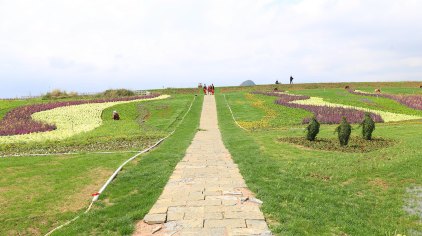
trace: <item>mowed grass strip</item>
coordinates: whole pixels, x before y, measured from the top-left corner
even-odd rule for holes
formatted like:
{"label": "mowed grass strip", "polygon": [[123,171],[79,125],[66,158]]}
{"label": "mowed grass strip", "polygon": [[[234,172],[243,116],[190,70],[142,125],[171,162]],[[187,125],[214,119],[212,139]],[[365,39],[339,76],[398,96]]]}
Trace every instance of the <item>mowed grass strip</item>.
{"label": "mowed grass strip", "polygon": [[178,162],[184,157],[185,152],[198,128],[202,106],[203,96],[198,96],[190,112],[182,123],[177,128],[175,133],[166,140],[156,149],[144,155],[134,162],[125,168],[103,194],[95,205],[93,210],[87,214],[82,215],[78,220],[58,231],[53,235],[128,235],[133,232],[135,223],[143,218],[158,198]]}
{"label": "mowed grass strip", "polygon": [[[297,129],[266,130],[251,132],[246,132],[238,128],[233,122],[222,95],[217,97],[219,124],[225,145],[231,153],[249,187],[264,203],[262,208],[273,233],[277,235],[385,235],[408,234],[422,230],[418,216],[409,214],[403,209],[409,197],[406,189],[422,185],[420,140],[422,131],[421,123],[387,125],[387,124],[378,125],[373,136],[377,137],[398,140],[396,145],[367,153],[345,153],[314,150],[280,142],[278,138],[304,136],[303,130]],[[333,137],[334,125],[321,125],[321,138]],[[360,130],[355,129],[352,134],[359,135]]]}

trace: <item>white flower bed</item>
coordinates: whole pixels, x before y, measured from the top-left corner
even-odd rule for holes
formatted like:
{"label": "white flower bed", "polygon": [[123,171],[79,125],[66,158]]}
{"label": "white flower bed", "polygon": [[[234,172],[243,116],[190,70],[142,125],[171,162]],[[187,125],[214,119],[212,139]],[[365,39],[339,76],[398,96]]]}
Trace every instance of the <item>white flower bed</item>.
{"label": "white flower bed", "polygon": [[83,132],[87,132],[99,127],[102,123],[101,115],[103,110],[115,105],[134,102],[155,100],[168,98],[170,95],[162,95],[158,97],[147,99],[102,103],[94,103],[60,107],[45,111],[35,113],[31,116],[35,120],[50,124],[55,124],[58,129],[51,131],[26,134],[22,135],[0,136],[0,142],[3,143],[30,142],[35,141],[58,140],[62,140]]}
{"label": "white flower bed", "polygon": [[324,101],[322,98],[318,97],[311,97],[310,99],[304,100],[300,100],[292,101],[291,103],[306,105],[324,106],[337,107],[350,108],[358,110],[366,111],[374,113],[380,115],[384,121],[385,122],[393,122],[398,121],[409,120],[422,119],[422,117],[413,115],[399,114],[390,112],[375,110],[370,109],[366,108],[358,107],[347,105],[332,103]]}

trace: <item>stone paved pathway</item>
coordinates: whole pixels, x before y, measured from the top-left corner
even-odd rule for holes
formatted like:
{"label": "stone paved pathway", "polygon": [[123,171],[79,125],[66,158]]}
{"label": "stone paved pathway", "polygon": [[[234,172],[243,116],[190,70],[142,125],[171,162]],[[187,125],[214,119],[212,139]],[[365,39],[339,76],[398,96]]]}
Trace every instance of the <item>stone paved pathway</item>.
{"label": "stone paved pathway", "polygon": [[178,163],[163,192],[156,203],[142,221],[137,224],[135,235],[267,235],[271,235],[263,215],[259,208],[261,202],[248,190],[236,164],[232,160],[230,154],[223,144],[217,121],[216,105],[214,96],[205,96],[200,125],[201,130],[197,132],[182,161]]}

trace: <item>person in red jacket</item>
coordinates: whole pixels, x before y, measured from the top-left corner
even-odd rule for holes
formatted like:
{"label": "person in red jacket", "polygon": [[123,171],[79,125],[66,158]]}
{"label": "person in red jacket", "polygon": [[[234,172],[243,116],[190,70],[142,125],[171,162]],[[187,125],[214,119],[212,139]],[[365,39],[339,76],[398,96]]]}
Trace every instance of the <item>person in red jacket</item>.
{"label": "person in red jacket", "polygon": [[204,95],[207,95],[207,88],[206,84],[204,84],[203,91],[204,91]]}

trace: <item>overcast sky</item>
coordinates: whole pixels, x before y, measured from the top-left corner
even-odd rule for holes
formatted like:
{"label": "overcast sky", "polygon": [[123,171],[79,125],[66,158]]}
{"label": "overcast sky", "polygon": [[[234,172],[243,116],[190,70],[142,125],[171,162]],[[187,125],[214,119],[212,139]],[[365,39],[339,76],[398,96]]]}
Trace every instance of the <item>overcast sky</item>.
{"label": "overcast sky", "polygon": [[268,0],[212,0],[208,1],[194,0],[187,1],[133,0],[0,0],[0,97],[10,97],[41,93],[56,88],[82,92],[124,87],[131,89],[141,89],[171,87],[194,87],[198,82],[211,83],[218,85],[237,85],[248,78],[258,84],[273,83],[276,79],[285,84],[291,74],[297,82],[376,81],[422,80],[422,0],[311,0],[307,1],[291,0],[272,1]]}

